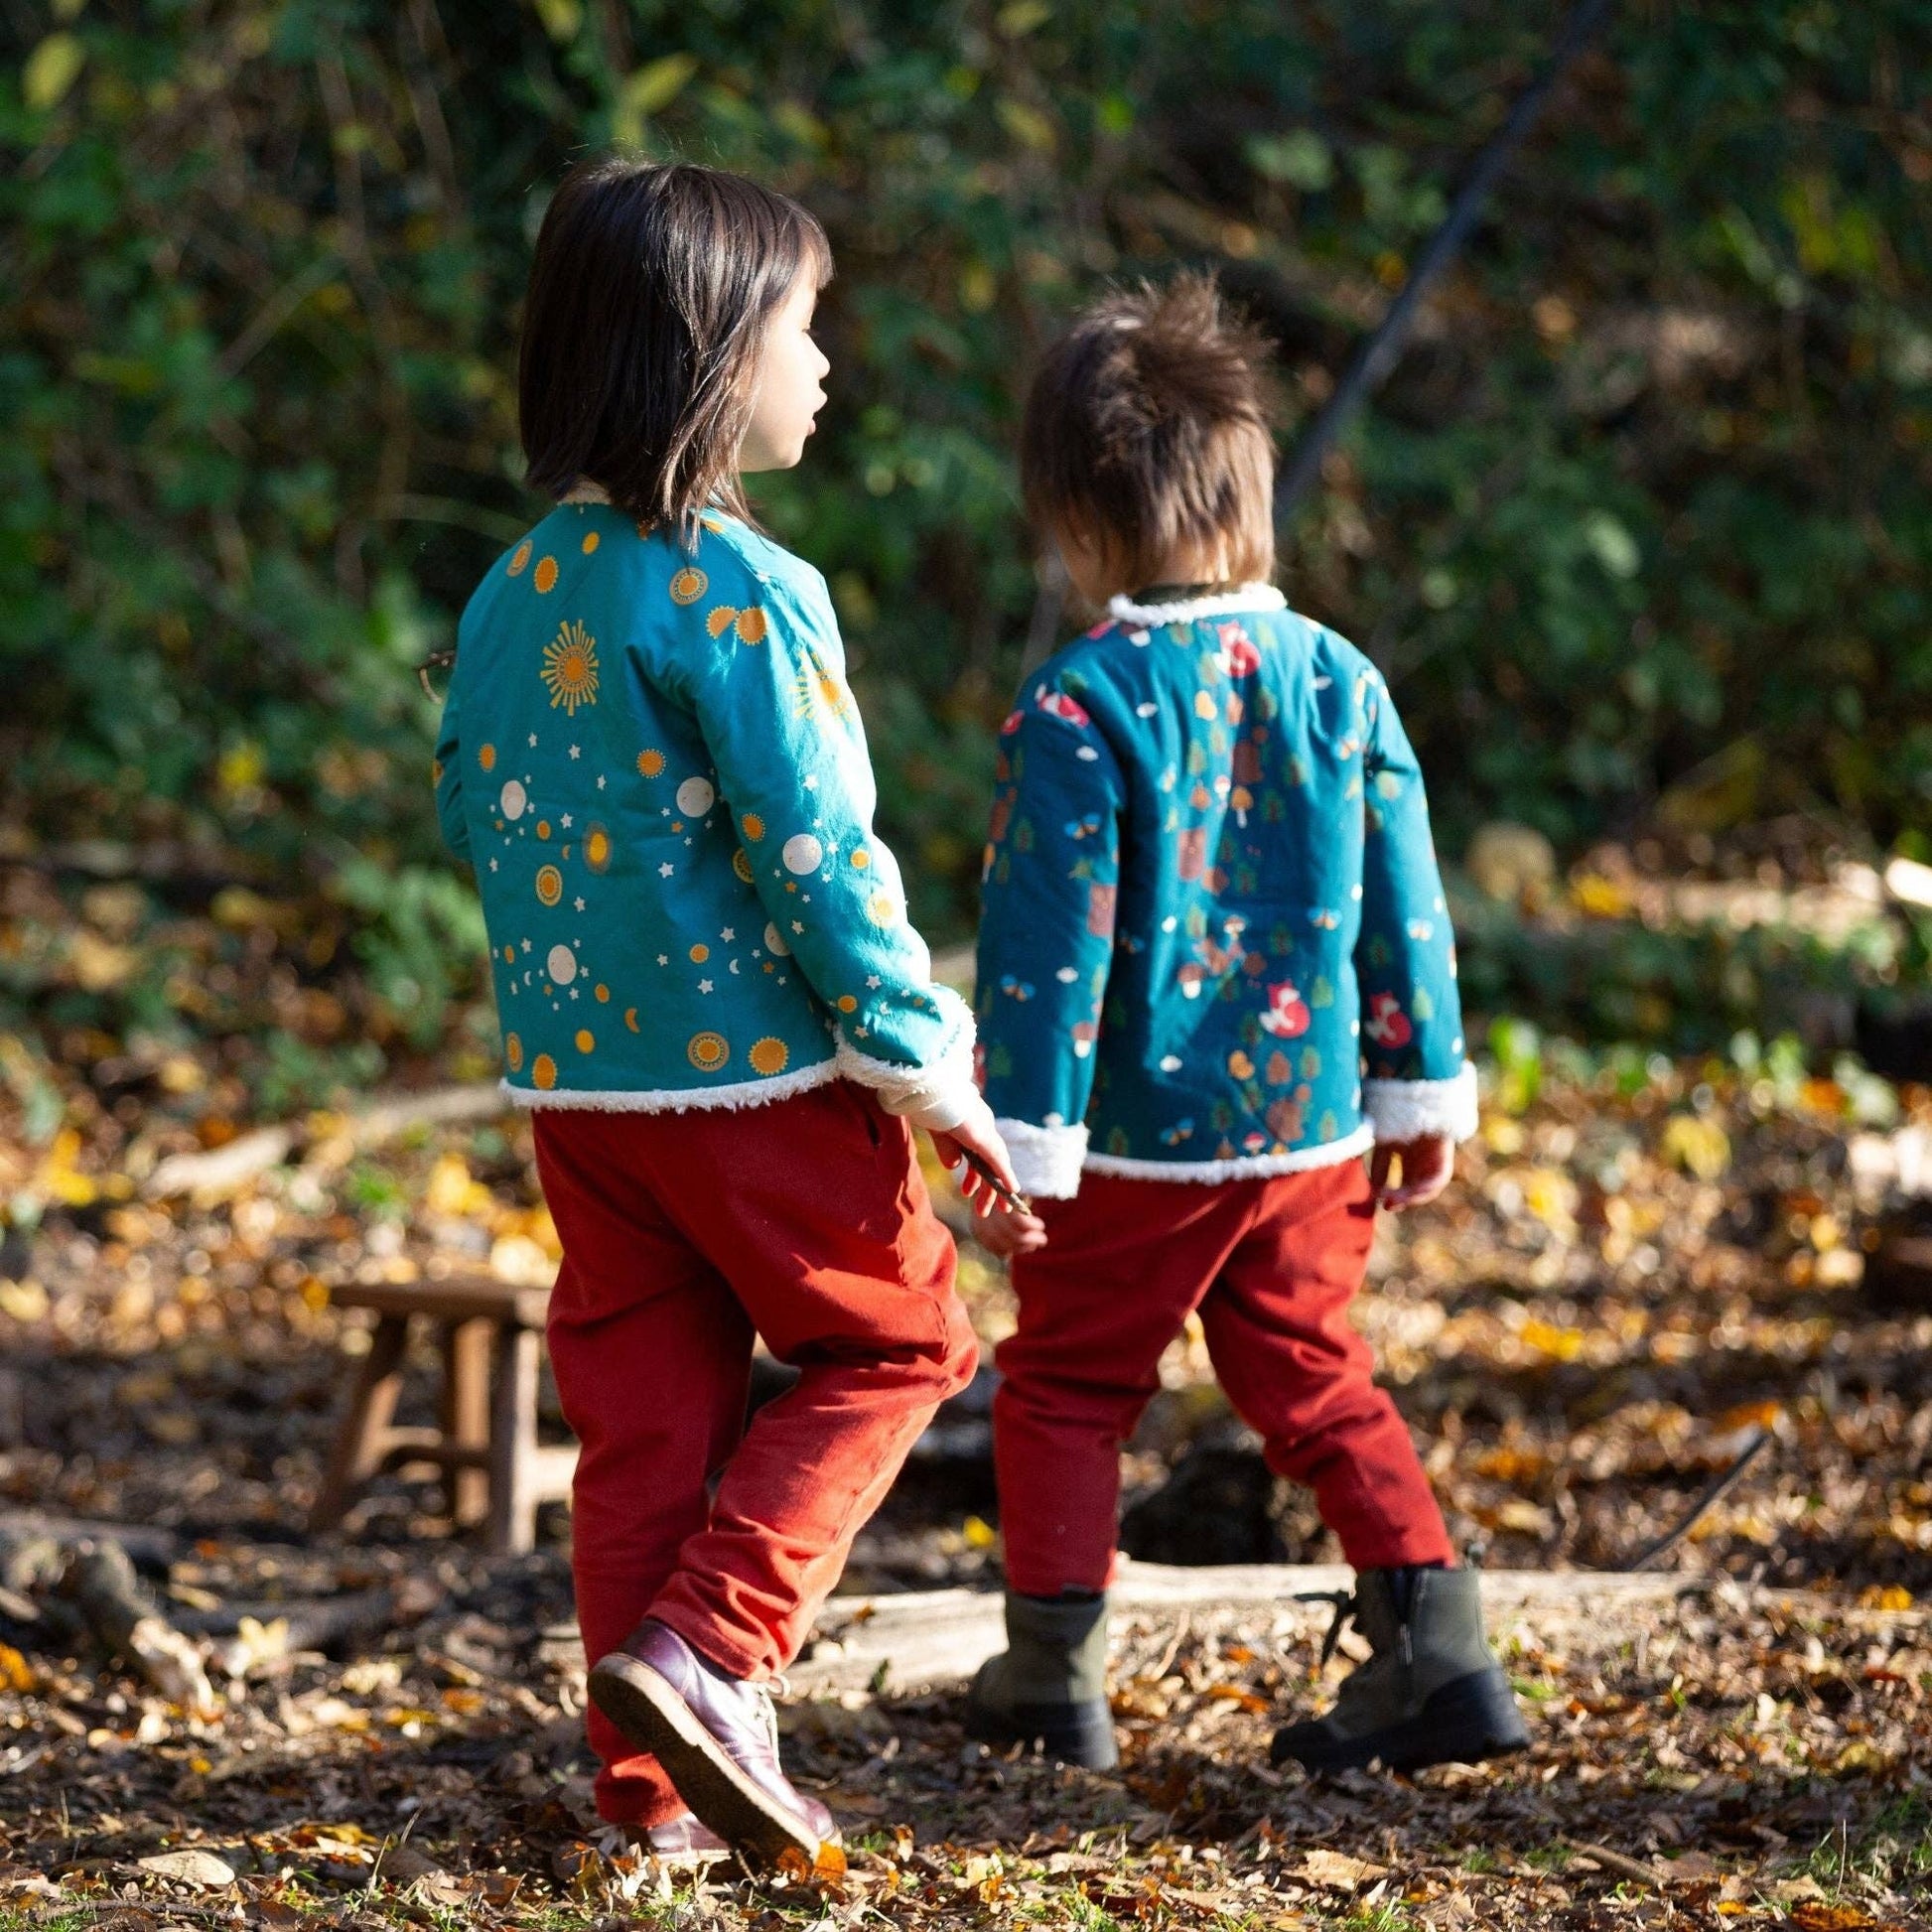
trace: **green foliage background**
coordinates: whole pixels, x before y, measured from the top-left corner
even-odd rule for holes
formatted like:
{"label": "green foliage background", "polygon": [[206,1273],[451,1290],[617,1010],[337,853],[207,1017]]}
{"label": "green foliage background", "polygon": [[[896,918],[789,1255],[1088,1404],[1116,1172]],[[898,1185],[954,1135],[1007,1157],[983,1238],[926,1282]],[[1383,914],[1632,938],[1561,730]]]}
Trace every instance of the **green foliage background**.
{"label": "green foliage background", "polygon": [[[477,943],[474,905],[439,856],[425,778],[432,710],[411,677],[496,549],[537,512],[518,481],[511,376],[520,282],[546,195],[572,157],[617,139],[749,170],[800,194],[827,220],[840,267],[824,309],[835,403],[803,469],[763,493],[768,521],[833,580],[917,914],[943,938],[969,929],[992,735],[1017,675],[1035,585],[1008,453],[1027,365],[1055,321],[1106,280],[1212,262],[1281,341],[1288,436],[1324,394],[1555,31],[1557,6],[1422,0],[542,0],[481,7],[439,0],[4,0],[0,189],[9,270],[0,287],[0,773],[9,834],[238,855],[269,883],[330,897],[394,1003],[430,1018]],[[1537,823],[1567,849],[1670,805],[1687,824],[1821,809],[1908,847],[1932,813],[1932,12],[1922,0],[1629,0],[1512,170],[1391,383],[1339,449],[1284,546],[1292,600],[1361,640],[1388,669],[1425,759],[1447,850],[1497,813]]]}

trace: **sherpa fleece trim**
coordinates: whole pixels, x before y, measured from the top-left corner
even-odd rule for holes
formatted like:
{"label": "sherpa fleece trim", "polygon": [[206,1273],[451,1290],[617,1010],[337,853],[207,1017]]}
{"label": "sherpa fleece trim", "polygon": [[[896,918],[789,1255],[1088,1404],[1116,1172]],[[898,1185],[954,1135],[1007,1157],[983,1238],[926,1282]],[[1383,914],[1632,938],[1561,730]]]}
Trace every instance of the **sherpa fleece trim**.
{"label": "sherpa fleece trim", "polygon": [[1280,611],[1287,607],[1282,591],[1266,583],[1239,586],[1229,591],[1158,605],[1140,606],[1124,595],[1113,596],[1108,605],[1109,616],[1122,622],[1147,627],[1242,614]]}
{"label": "sherpa fleece trim", "polygon": [[1427,1136],[1445,1135],[1459,1143],[1475,1134],[1478,1124],[1477,1083],[1474,1065],[1465,1061],[1458,1073],[1443,1081],[1367,1080],[1363,1083],[1363,1110],[1378,1142],[1403,1143]]}
{"label": "sherpa fleece trim", "polygon": [[1280,1154],[1191,1163],[1154,1161],[1089,1153],[1083,1164],[1084,1172],[1120,1177],[1212,1184],[1247,1178],[1270,1177],[1334,1166],[1364,1154],[1375,1142],[1373,1130],[1367,1124],[1340,1139]]}
{"label": "sherpa fleece trim", "polygon": [[963,1121],[980,1098],[973,1074],[974,1029],[969,1021],[959,1029],[936,1059],[920,1067],[877,1058],[853,1046],[842,1028],[835,1029],[837,1068],[844,1076],[874,1089],[886,1109],[931,1131],[944,1132]]}
{"label": "sherpa fleece trim", "polygon": [[503,1080],[500,1088],[513,1103],[524,1108],[657,1113],[696,1110],[739,1110],[784,1099],[824,1084],[838,1076],[841,1070],[835,1058],[763,1079],[707,1088],[634,1090],[534,1089]]}
{"label": "sherpa fleece trim", "polygon": [[995,1123],[1007,1147],[1015,1175],[1024,1194],[1043,1198],[1071,1198],[1076,1194],[1089,1137],[1086,1125],[1042,1126],[1011,1118],[998,1118]]}

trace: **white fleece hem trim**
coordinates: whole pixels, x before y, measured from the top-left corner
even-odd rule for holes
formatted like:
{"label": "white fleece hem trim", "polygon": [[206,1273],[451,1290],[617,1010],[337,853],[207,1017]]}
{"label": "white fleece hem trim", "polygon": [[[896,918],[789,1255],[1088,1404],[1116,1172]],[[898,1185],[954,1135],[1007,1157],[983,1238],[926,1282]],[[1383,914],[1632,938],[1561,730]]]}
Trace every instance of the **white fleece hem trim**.
{"label": "white fleece hem trim", "polygon": [[1218,1183],[1239,1179],[1274,1176],[1339,1165],[1368,1151],[1374,1144],[1373,1130],[1366,1124],[1341,1139],[1281,1154],[1192,1163],[1144,1160],[1090,1153],[1082,1163],[1086,1173],[1129,1178],[1199,1183]]}
{"label": "white fleece hem trim", "polygon": [[1109,600],[1108,613],[1116,621],[1141,626],[1153,626],[1241,614],[1280,611],[1287,607],[1282,591],[1268,584],[1249,584],[1228,591],[1160,605],[1137,605],[1126,595],[1118,595]]}
{"label": "white fleece hem trim", "polygon": [[1445,1135],[1459,1143],[1473,1136],[1478,1126],[1478,1094],[1475,1067],[1466,1060],[1457,1074],[1445,1080],[1364,1080],[1362,1109],[1378,1141],[1401,1143],[1427,1136]]}
{"label": "white fleece hem trim", "polygon": [[599,504],[608,505],[612,499],[603,485],[586,480],[577,483],[560,500],[566,505]]}
{"label": "white fleece hem trim", "polygon": [[764,1079],[707,1088],[639,1090],[605,1090],[535,1089],[513,1085],[506,1077],[500,1088],[513,1103],[527,1109],[545,1109],[655,1113],[709,1110],[737,1110],[774,1102],[828,1083],[841,1073],[835,1058]]}
{"label": "white fleece hem trim", "polygon": [[1042,1126],[1011,1118],[996,1117],[996,1126],[1006,1145],[1022,1192],[1033,1197],[1066,1199],[1076,1195],[1089,1138],[1088,1129],[1083,1125]]}
{"label": "white fleece hem trim", "polygon": [[923,1066],[908,1066],[866,1054],[851,1044],[842,1028],[835,1028],[837,1070],[846,1077],[875,1090],[886,1109],[931,1131],[943,1132],[960,1123],[980,1102],[973,1071],[974,1027],[969,1015],[937,1058]]}

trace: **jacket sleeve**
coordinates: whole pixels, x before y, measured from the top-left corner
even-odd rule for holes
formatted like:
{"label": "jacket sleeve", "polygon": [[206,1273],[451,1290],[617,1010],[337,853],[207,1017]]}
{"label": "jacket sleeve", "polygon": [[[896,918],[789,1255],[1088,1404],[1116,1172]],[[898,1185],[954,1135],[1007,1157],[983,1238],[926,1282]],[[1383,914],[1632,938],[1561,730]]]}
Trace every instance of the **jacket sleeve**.
{"label": "jacket sleeve", "polygon": [[1004,728],[986,859],[976,992],[988,1099],[1024,1189],[1040,1197],[1067,1198],[1077,1194],[1088,1135],[1085,1119],[1094,1079],[1094,1054],[1113,950],[1125,785],[1113,751],[1068,682],[1049,679],[1031,686]]}
{"label": "jacket sleeve", "polygon": [[1465,1060],[1453,939],[1431,833],[1422,772],[1384,681],[1365,661],[1358,675],[1358,710],[1362,723],[1365,833],[1361,927],[1355,953],[1364,1072],[1363,1111],[1379,1141],[1399,1143],[1427,1135],[1471,1136],[1477,1125],[1475,1069]]}
{"label": "jacket sleeve", "polygon": [[902,880],[894,855],[873,829],[876,789],[861,723],[845,680],[842,644],[823,583],[774,578],[758,581],[755,602],[708,613],[709,649],[689,694],[768,919],[767,943],[793,956],[813,991],[835,1018],[839,1067],[849,1077],[876,1089],[887,1109],[936,1131],[958,1124],[975,1105],[972,1017],[958,994],[933,982],[928,948],[908,920]]}
{"label": "jacket sleeve", "polygon": [[454,855],[467,861],[471,858],[470,839],[464,810],[462,757],[457,703],[453,686],[444,706],[432,766],[437,814],[444,841]]}

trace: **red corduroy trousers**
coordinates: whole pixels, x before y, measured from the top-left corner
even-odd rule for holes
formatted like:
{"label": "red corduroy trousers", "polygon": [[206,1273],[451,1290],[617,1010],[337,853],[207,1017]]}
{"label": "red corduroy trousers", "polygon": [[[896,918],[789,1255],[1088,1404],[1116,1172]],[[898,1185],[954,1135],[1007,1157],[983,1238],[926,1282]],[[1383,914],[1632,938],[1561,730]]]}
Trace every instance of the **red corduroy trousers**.
{"label": "red corduroy trousers", "polygon": [[1158,1386],[1158,1360],[1190,1311],[1198,1311],[1212,1363],[1233,1409],[1261,1435],[1269,1467],[1312,1488],[1318,1510],[1356,1569],[1453,1562],[1448,1531],[1405,1425],[1388,1395],[1373,1382],[1373,1356],[1345,1312],[1363,1279],[1375,1210],[1364,1164],[1355,1160],[1277,1177],[1208,1184],[1085,1174],[1076,1198],[1035,1203],[1049,1233],[1046,1247],[1013,1262],[1019,1327],[996,1351],[1002,1378],[993,1415],[1008,1586],[1025,1595],[1106,1587],[1114,1568],[1120,1449]]}
{"label": "red corduroy trousers", "polygon": [[[978,1347],[954,1288],[954,1244],[932,1212],[906,1124],[883,1111],[868,1089],[840,1080],[761,1107],[661,1113],[540,1109],[533,1119],[539,1174],[565,1252],[548,1318],[551,1359],[564,1413],[582,1446],[573,1494],[573,1566],[580,1624],[591,1661],[620,1645],[646,1614],[662,1620],[729,1674],[761,1679],[790,1663],[844,1565],[854,1536],[877,1506],[938,1403],[971,1380]],[[602,1764],[596,1802],[607,1821],[649,1827],[686,1809],[653,1759],[635,1752],[593,1708],[588,1732]],[[801,1378],[745,1427],[755,1333]]]}

